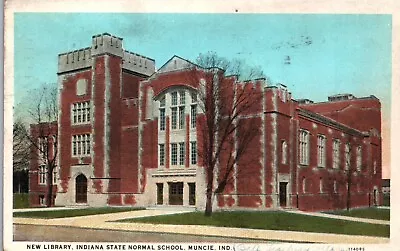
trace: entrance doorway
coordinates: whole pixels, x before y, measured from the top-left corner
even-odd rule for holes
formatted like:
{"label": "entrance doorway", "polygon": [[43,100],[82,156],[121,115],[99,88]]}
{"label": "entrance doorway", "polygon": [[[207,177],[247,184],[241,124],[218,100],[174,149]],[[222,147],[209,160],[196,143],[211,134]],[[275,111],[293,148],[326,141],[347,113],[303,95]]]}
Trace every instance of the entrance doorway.
{"label": "entrance doorway", "polygon": [[169,205],[183,205],[183,182],[175,182],[173,183],[169,183]]}
{"label": "entrance doorway", "polygon": [[188,183],[189,187],[189,205],[195,205],[196,203],[196,198],[195,183]]}
{"label": "entrance doorway", "polygon": [[163,203],[163,183],[159,183],[155,184],[157,185],[157,205],[162,205]]}
{"label": "entrance doorway", "polygon": [[87,203],[87,178],[82,174],[81,174],[77,176],[75,182],[76,187],[75,188],[76,193],[75,202],[78,203]]}
{"label": "entrance doorway", "polygon": [[279,195],[280,207],[287,207],[287,186],[288,182],[280,182],[279,185]]}

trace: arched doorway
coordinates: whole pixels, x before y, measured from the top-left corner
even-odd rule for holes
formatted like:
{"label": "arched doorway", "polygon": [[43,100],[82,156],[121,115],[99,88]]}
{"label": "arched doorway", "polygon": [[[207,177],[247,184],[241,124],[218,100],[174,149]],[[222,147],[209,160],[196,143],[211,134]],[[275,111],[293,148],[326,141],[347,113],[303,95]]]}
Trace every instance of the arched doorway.
{"label": "arched doorway", "polygon": [[87,203],[87,178],[82,174],[81,174],[77,176],[75,182],[75,190],[76,194],[75,201],[77,203]]}

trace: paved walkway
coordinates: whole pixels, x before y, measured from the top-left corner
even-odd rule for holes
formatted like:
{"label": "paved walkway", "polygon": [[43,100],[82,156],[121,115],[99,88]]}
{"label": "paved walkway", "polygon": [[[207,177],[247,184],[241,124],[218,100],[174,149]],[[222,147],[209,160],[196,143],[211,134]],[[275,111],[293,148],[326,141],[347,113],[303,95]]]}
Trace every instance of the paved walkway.
{"label": "paved walkway", "polygon": [[366,223],[377,224],[386,225],[390,225],[390,221],[381,220],[365,218],[352,217],[348,216],[338,215],[329,214],[316,212],[307,212],[296,210],[288,210],[287,212],[291,213],[300,214],[304,215],[321,217],[337,219],[344,220],[360,222]]}
{"label": "paved walkway", "polygon": [[194,210],[179,210],[175,211],[159,209],[151,209],[149,210],[133,211],[117,213],[66,218],[50,219],[14,218],[14,224],[19,224],[57,226],[66,226],[91,229],[102,229],[126,231],[186,234],[194,235],[228,237],[263,240],[274,240],[296,242],[333,243],[361,243],[365,244],[374,243],[389,243],[389,238],[362,236],[335,234],[319,233],[284,231],[251,229],[231,228],[208,226],[186,225],[147,224],[143,223],[110,222],[116,220],[160,215],[164,215],[181,213],[185,213]]}
{"label": "paved walkway", "polygon": [[79,209],[88,208],[88,206],[81,206],[77,207],[47,207],[33,208],[29,208],[13,209],[13,212],[23,212],[40,211],[51,211],[66,210],[70,210]]}

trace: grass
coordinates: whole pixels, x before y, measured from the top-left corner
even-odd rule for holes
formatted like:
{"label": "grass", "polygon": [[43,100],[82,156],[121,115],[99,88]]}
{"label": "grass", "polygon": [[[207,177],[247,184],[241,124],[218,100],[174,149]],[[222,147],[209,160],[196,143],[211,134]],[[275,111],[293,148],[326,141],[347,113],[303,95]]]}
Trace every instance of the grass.
{"label": "grass", "polygon": [[29,206],[29,194],[27,193],[14,193],[13,196],[13,208],[15,209],[24,208],[28,208]]}
{"label": "grass", "polygon": [[14,212],[13,215],[14,217],[37,218],[49,219],[56,218],[62,218],[80,216],[93,215],[113,213],[124,212],[129,211],[144,210],[144,208],[119,207],[102,207],[98,208],[91,208],[75,209],[71,209],[48,211],[38,211],[18,212]]}
{"label": "grass", "polygon": [[375,208],[370,208],[352,209],[348,211],[347,210],[343,210],[330,212],[326,212],[326,213],[331,214],[347,216],[353,217],[364,218],[374,219],[385,220],[389,221],[390,219],[390,209],[385,209]]}
{"label": "grass", "polygon": [[340,234],[390,237],[390,227],[387,225],[372,224],[334,219],[294,214],[285,212],[270,211],[268,212],[214,212],[211,217],[205,217],[202,212],[150,217],[142,218],[120,220],[120,222],[137,222],[159,224],[194,225],[207,225],[223,227],[248,228],[255,229],[281,230],[309,232],[332,233]]}

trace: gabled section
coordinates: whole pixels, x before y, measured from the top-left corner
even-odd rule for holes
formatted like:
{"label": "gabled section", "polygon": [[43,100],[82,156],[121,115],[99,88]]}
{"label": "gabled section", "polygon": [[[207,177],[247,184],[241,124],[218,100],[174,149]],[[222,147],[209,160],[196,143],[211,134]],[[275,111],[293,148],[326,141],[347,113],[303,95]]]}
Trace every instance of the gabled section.
{"label": "gabled section", "polygon": [[174,71],[186,69],[196,66],[195,64],[187,60],[176,55],[175,55],[165,63],[157,72],[157,73],[161,73]]}

